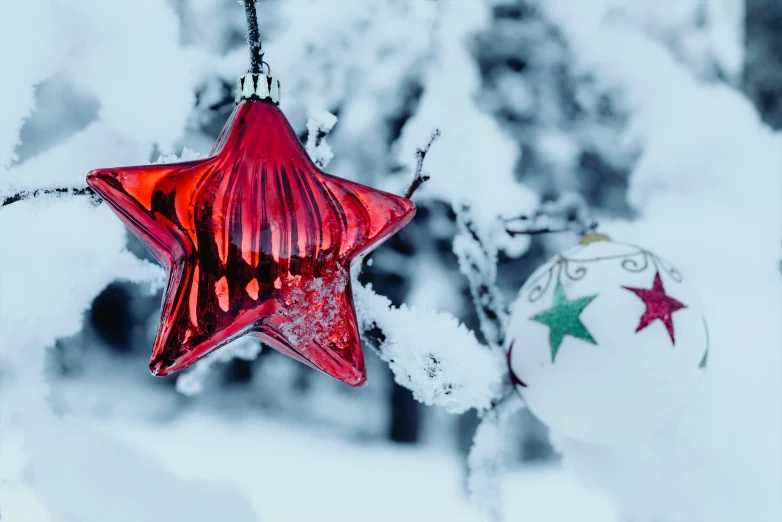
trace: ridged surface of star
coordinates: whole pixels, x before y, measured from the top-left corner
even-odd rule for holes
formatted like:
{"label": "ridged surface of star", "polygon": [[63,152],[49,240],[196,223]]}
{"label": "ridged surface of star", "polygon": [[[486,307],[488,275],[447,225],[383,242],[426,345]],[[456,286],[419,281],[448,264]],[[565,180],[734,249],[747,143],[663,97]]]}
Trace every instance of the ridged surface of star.
{"label": "ridged surface of star", "polygon": [[350,265],[403,226],[414,216],[415,208],[410,200],[323,173],[310,159],[279,108],[269,102],[244,100],[236,107],[207,159],[182,163],[95,170],[88,175],[88,182],[166,269],[169,277],[163,300],[160,324],[149,367],[154,375],[165,375],[182,369],[241,335],[253,335],[276,349],[355,387],[365,382],[366,374],[351,290]]}
{"label": "ridged surface of star", "polygon": [[549,342],[551,351],[552,364],[555,360],[566,334],[593,344],[597,344],[580,319],[580,315],[589,303],[596,298],[597,294],[583,297],[572,300],[568,300],[561,282],[558,281],[555,290],[552,308],[542,311],[530,319],[542,323],[550,328]]}
{"label": "ridged surface of star", "polygon": [[664,325],[669,335],[671,341],[675,346],[675,338],[672,314],[677,311],[687,307],[684,304],[666,294],[659,272],[656,272],[652,288],[648,289],[629,287],[622,287],[632,292],[642,300],[646,307],[645,311],[641,318],[638,326],[635,332],[639,332],[651,324],[654,320],[660,320]]}

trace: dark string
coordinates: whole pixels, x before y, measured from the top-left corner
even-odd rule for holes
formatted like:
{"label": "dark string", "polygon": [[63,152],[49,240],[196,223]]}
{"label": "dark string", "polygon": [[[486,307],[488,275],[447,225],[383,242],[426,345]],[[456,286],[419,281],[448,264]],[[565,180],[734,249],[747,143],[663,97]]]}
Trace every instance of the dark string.
{"label": "dark string", "polygon": [[248,31],[247,36],[247,41],[250,53],[250,61],[251,65],[250,72],[253,74],[261,74],[265,64],[268,72],[270,72],[270,67],[263,59],[264,55],[257,18],[256,7],[255,8],[256,0],[244,0],[245,11],[247,20]]}

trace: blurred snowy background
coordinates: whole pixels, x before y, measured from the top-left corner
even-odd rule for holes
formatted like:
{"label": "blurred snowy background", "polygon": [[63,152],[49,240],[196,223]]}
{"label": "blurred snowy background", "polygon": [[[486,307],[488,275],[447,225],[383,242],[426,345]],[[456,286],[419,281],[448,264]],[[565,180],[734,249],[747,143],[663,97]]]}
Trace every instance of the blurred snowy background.
{"label": "blurred snowy background", "polygon": [[[782,3],[775,0],[265,0],[257,6],[266,57],[283,88],[281,107],[303,140],[308,119],[330,111],[339,120],[326,140],[334,155],[327,171],[397,193],[404,191],[415,164],[414,152],[436,127],[442,131],[423,168],[433,178],[414,196],[419,212],[411,224],[381,247],[360,278],[394,303],[426,307],[453,315],[485,341],[453,244],[459,230],[454,209],[469,203],[478,227],[488,228],[499,217],[533,213],[546,201],[584,201],[612,237],[644,245],[671,260],[699,286],[709,317],[712,348],[707,376],[685,420],[659,436],[622,447],[598,448],[558,440],[525,411],[517,412],[497,444],[506,452],[508,471],[503,482],[508,520],[536,522],[777,522],[782,519],[782,310],[779,267],[782,225],[782,55]],[[162,272],[105,206],[94,207],[84,198],[38,198],[0,209],[0,520],[12,522],[390,520],[479,520],[467,499],[466,458],[478,421],[475,409],[459,415],[419,403],[372,351],[366,349],[369,383],[363,390],[350,388],[249,340],[174,377],[151,378],[146,367],[158,320]],[[3,0],[0,4],[0,199],[17,191],[56,186],[82,186],[90,169],[207,153],[233,107],[232,82],[248,68],[243,7],[234,0]],[[498,286],[509,302],[535,266],[578,241],[576,234],[498,239]],[[422,331],[427,343],[449,349],[437,331]]]}

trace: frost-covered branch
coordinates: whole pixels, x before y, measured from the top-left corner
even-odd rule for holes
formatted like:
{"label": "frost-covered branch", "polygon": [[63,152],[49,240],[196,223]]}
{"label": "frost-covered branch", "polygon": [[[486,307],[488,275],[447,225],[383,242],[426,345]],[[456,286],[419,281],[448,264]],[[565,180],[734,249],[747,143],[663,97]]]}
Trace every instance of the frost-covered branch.
{"label": "frost-covered branch", "polygon": [[93,204],[98,205],[102,203],[102,199],[89,187],[59,187],[48,189],[40,189],[29,191],[21,191],[7,196],[3,196],[0,200],[0,208],[11,204],[17,202],[49,195],[57,197],[68,196],[87,196]]}
{"label": "frost-covered branch", "polygon": [[416,191],[422,184],[430,179],[429,175],[423,173],[423,167],[426,156],[435,140],[440,137],[441,133],[440,129],[435,128],[432,132],[429,140],[425,147],[416,149],[416,167],[412,181],[405,193],[404,197],[410,199]]}
{"label": "frost-covered branch", "polygon": [[[58,197],[79,196],[84,196],[88,197],[91,203],[97,206],[103,202],[102,198],[90,187],[87,186],[83,187],[57,187],[42,189],[28,190],[24,190],[5,196],[0,195],[0,208],[21,201],[38,198],[46,196]],[[180,155],[173,154],[161,155],[155,162],[155,164],[165,164],[199,159],[203,156],[193,150],[185,147]]]}
{"label": "frost-covered branch", "polygon": [[461,272],[467,277],[480,322],[481,330],[486,340],[492,348],[500,350],[504,341],[504,330],[508,315],[505,307],[504,300],[496,284],[497,249],[490,237],[485,237],[486,233],[479,230],[467,205],[463,205],[457,214],[457,220],[460,232],[454,240],[453,249],[458,259]]}
{"label": "frost-covered branch", "polygon": [[418,307],[394,307],[388,299],[375,293],[370,287],[354,282],[354,297],[363,338],[378,351],[381,358],[388,363],[398,384],[411,390],[415,398],[424,404],[441,406],[451,413],[461,413],[471,408],[482,410],[488,409],[500,392],[505,378],[505,364],[500,354],[487,348],[477,341],[473,333],[449,314]]}
{"label": "frost-covered branch", "polygon": [[557,201],[545,202],[531,215],[522,215],[505,220],[506,226],[515,223],[520,223],[522,228],[506,228],[506,232],[513,237],[520,235],[535,235],[564,232],[573,232],[583,235],[594,231],[598,225],[597,221],[591,216],[587,204],[580,195],[571,193],[562,196]]}
{"label": "frost-covered branch", "polygon": [[[435,140],[440,137],[441,133],[439,129],[435,128],[432,132],[426,146],[416,149],[416,166],[412,181],[405,192],[404,197],[410,200],[414,194],[424,183],[430,179],[429,175],[423,173],[423,167],[426,156]],[[371,259],[373,252],[371,252],[362,260],[362,267],[366,267]]]}

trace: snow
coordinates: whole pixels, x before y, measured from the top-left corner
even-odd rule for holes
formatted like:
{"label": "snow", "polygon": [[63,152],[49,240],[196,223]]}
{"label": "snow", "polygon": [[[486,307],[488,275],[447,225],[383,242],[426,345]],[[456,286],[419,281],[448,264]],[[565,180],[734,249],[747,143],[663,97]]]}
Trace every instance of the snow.
{"label": "snow", "polygon": [[[0,88],[0,174],[16,159],[15,147],[20,143],[19,132],[25,119],[32,113],[34,106],[34,88],[36,84],[53,73],[62,58],[65,49],[57,42],[58,33],[53,18],[54,14],[45,2],[3,2],[0,7]],[[26,53],[13,53],[6,50],[24,48]]]}
{"label": "snow", "polygon": [[506,397],[499,401],[494,408],[485,413],[475,433],[468,457],[468,490],[472,504],[482,513],[484,519],[491,522],[505,520],[506,503],[502,488],[503,476],[505,472],[505,452],[507,436],[507,425],[511,416],[522,407],[522,401],[511,391]]}
{"label": "snow", "polygon": [[660,9],[651,2],[642,2],[623,0],[608,0],[605,4],[605,17],[622,22],[656,39],[670,50],[681,64],[698,77],[707,80],[715,80],[719,72],[736,82],[740,77],[744,61],[744,36],[742,27],[744,2],[740,0],[681,0],[669,3],[665,9]]}
{"label": "snow", "polygon": [[337,123],[337,117],[328,111],[324,111],[318,115],[310,118],[307,123],[308,137],[307,135],[306,150],[312,159],[321,169],[325,169],[333,157],[333,153],[325,138]]}
{"label": "snow", "polygon": [[[99,117],[111,127],[120,130],[127,139],[156,144],[169,152],[182,134],[194,100],[197,58],[179,44],[179,20],[170,3],[165,0],[146,0],[142,2],[55,2],[53,10],[60,30],[68,35],[68,73],[81,88],[95,96],[100,103]],[[127,96],[133,92],[132,100]]]}
{"label": "snow", "polygon": [[[25,438],[25,448],[32,457],[30,464],[35,474],[37,495],[53,515],[52,520],[105,521],[108,513],[114,521],[131,521],[162,522],[174,520],[209,521],[224,519],[239,522],[253,522],[259,520],[246,492],[238,491],[228,478],[183,476],[182,469],[175,472],[160,463],[159,458],[138,450],[118,437],[107,435],[80,419],[65,417],[57,420],[39,423],[30,427]],[[56,430],[56,437],[51,436],[52,430]]]}
{"label": "snow", "polygon": [[487,10],[480,2],[447,2],[438,4],[438,22],[435,28],[433,58],[425,80],[426,88],[415,115],[407,122],[397,146],[400,162],[408,162],[423,137],[434,128],[441,129],[442,136],[432,148],[426,159],[426,170],[434,174],[420,192],[421,196],[437,198],[449,202],[456,210],[466,203],[473,210],[478,227],[490,230],[498,216],[510,217],[534,208],[537,198],[534,193],[514,180],[515,165],[518,155],[516,145],[511,138],[505,135],[491,116],[480,111],[473,99],[479,86],[478,72],[467,47],[469,35],[485,26]]}
{"label": "snow", "polygon": [[[32,430],[41,429],[48,435],[57,431],[52,425],[39,427],[54,420],[54,415],[47,403],[49,388],[45,375],[45,350],[59,338],[76,334],[82,327],[83,314],[96,294],[114,279],[146,282],[159,280],[160,269],[133,256],[126,249],[122,225],[109,218],[107,208],[94,208],[87,199],[42,198],[32,201],[17,202],[4,208],[0,214],[0,236],[7,247],[0,259],[0,271],[3,275],[0,296],[0,366],[3,375],[0,394],[0,462],[17,461],[18,465],[0,466],[0,481],[7,485],[0,489],[0,505],[14,512],[18,502],[27,502],[28,464],[44,463],[29,445]],[[32,471],[37,478],[48,472],[59,472],[55,467],[43,466]],[[24,512],[38,512],[40,507],[19,507]]]}
{"label": "snow", "polygon": [[[314,430],[308,433],[294,427],[254,418],[228,420],[198,412],[193,412],[167,425],[135,424],[120,420],[102,423],[100,429],[155,460],[158,464],[190,480],[228,481],[238,488],[237,496],[248,496],[255,509],[257,519],[270,522],[316,518],[321,521],[370,520],[374,522],[448,520],[455,522],[478,520],[478,515],[468,504],[463,492],[462,461],[452,454],[429,449],[411,449],[383,444],[354,444]],[[513,471],[506,476],[503,485],[509,499],[509,512],[520,514],[527,522],[618,522],[608,500],[592,489],[581,486],[556,466]]]}
{"label": "snow", "polygon": [[204,389],[204,384],[213,366],[217,363],[226,363],[235,358],[250,361],[256,359],[262,350],[262,346],[259,341],[246,337],[233,341],[210,356],[197,361],[192,367],[178,376],[176,382],[176,388],[178,392],[186,396],[193,396],[202,393]]}
{"label": "snow", "polygon": [[180,154],[161,154],[155,162],[155,164],[164,164],[180,162],[184,162],[202,159],[203,155],[196,151],[185,146]]}
{"label": "snow", "polygon": [[0,180],[3,193],[11,193],[15,191],[60,186],[82,187],[86,185],[85,178],[87,172],[96,168],[145,163],[148,148],[142,144],[126,139],[113,128],[103,122],[97,121],[90,124],[84,129],[71,136],[61,143],[13,168]]}

